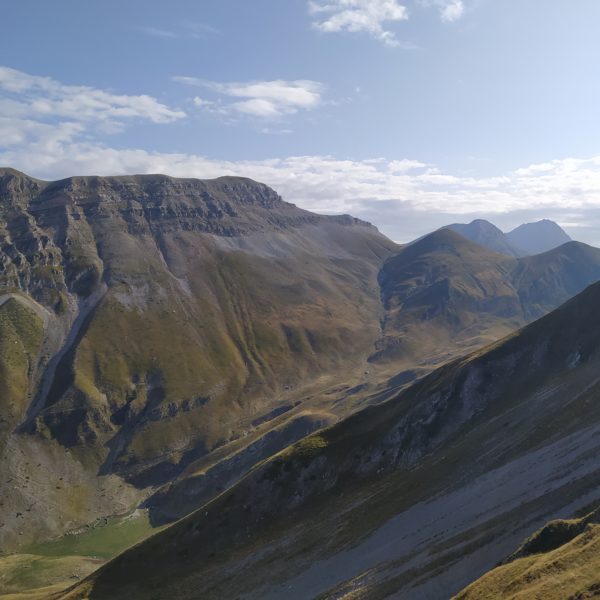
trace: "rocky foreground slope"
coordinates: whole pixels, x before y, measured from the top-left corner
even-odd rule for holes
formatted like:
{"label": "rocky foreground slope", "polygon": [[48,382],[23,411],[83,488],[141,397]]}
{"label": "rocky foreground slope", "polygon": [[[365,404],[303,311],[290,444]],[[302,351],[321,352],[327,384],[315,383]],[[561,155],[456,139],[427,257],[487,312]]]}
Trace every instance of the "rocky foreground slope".
{"label": "rocky foreground slope", "polygon": [[67,598],[310,598],[447,598],[511,553],[520,541],[550,518],[564,518],[600,499],[600,412],[596,399],[600,389],[600,324],[599,320],[600,284],[596,284],[558,309],[497,344],[446,365],[386,403],[365,409],[340,423],[311,436],[260,465],[236,485],[199,510],[136,547],[130,549],[62,597]]}

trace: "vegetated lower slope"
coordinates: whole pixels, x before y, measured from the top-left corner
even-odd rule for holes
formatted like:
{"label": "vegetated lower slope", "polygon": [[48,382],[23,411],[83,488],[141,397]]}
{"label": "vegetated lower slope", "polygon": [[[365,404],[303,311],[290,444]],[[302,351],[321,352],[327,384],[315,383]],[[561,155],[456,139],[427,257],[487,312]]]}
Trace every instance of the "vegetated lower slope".
{"label": "vegetated lower slope", "polygon": [[595,284],[550,314],[500,342],[440,368],[388,402],[360,411],[337,425],[313,435],[258,466],[239,483],[197,511],[117,558],[60,598],[258,598],[447,598],[508,555],[521,540],[551,518],[563,518],[600,499],[600,409],[595,399],[600,391],[600,284]]}
{"label": "vegetated lower slope", "polygon": [[526,223],[505,234],[510,244],[526,253],[531,255],[545,252],[573,240],[556,222],[546,219],[533,223]]}
{"label": "vegetated lower slope", "polygon": [[122,518],[100,519],[96,526],[86,527],[55,540],[38,542],[24,547],[20,553],[0,556],[0,599],[5,600],[47,600],[52,594],[63,590],[93,571],[120,552],[147,537],[153,530],[147,515],[141,510]]}
{"label": "vegetated lower slope", "polygon": [[[301,385],[331,378],[342,369],[350,383],[363,366],[378,336],[381,311],[377,276],[383,262],[397,247],[370,225],[347,216],[322,217],[285,203],[271,188],[247,179],[227,177],[209,181],[175,179],[160,175],[121,177],[75,177],[55,182],[39,181],[11,169],[0,170],[0,482],[0,547],[4,551],[96,521],[98,517],[129,512],[157,486],[171,479],[191,462],[245,438],[275,411],[291,406],[288,432],[278,441],[282,446],[334,419],[326,412],[296,414]],[[295,418],[302,418],[303,427],[293,428]]]}
{"label": "vegetated lower slope", "polygon": [[600,278],[600,250],[577,242],[571,242],[544,254],[519,258],[510,257],[485,249],[448,229],[441,229],[404,248],[387,260],[380,274],[382,298],[386,312],[383,324],[383,335],[373,360],[393,361],[399,369],[440,363],[497,339],[552,310]]}
{"label": "vegetated lower slope", "polygon": [[583,599],[597,597],[600,592],[600,521],[597,509],[583,517],[575,519],[552,521],[535,533],[512,555],[500,566],[486,574],[457,595],[455,600],[486,600],[512,598],[542,598],[550,600]]}

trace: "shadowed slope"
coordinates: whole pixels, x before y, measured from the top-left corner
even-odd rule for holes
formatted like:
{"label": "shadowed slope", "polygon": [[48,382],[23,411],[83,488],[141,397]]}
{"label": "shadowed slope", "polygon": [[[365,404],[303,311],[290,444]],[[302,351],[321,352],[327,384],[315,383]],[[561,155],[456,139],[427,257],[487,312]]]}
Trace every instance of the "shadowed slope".
{"label": "shadowed slope", "polygon": [[[377,342],[378,351],[371,359],[373,370],[404,371],[389,381],[390,388],[402,381],[407,382],[431,370],[436,365],[493,341],[551,310],[600,278],[600,250],[574,242],[546,254],[515,260],[487,250],[447,229],[438,231],[407,247],[386,261],[379,277],[384,305],[383,338]],[[233,476],[244,464],[253,464],[258,452],[265,457],[303,436],[291,432],[314,430],[334,421],[333,414],[328,419],[321,411],[312,418],[299,412],[299,408],[288,413],[289,420],[274,423],[267,436],[223,456],[218,464],[203,457],[191,462],[177,479],[165,486],[146,503],[157,522],[179,518],[198,507],[234,482]],[[350,403],[345,401],[346,414],[350,413]],[[333,407],[324,409],[332,413]]]}
{"label": "shadowed slope", "polygon": [[197,512],[115,559],[64,598],[103,598],[195,598],[202,589],[202,597],[296,598],[387,597],[391,594],[414,598],[444,598],[499,561],[525,532],[534,529],[548,518],[571,513],[599,497],[600,412],[594,399],[600,389],[600,325],[597,308],[600,298],[600,284],[596,284],[563,306],[498,344],[442,367],[388,403],[359,412],[343,422],[306,439],[259,466],[230,490]]}

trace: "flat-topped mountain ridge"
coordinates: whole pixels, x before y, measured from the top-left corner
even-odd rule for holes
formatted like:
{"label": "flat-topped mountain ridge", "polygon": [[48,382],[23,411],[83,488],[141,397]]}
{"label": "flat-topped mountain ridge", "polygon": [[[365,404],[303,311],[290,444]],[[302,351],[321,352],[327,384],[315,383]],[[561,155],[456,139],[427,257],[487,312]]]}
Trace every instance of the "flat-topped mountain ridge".
{"label": "flat-topped mountain ridge", "polygon": [[[0,435],[4,452],[0,475],[9,481],[17,472],[23,484],[5,490],[6,523],[0,530],[0,544],[6,549],[86,524],[92,510],[95,518],[130,510],[158,485],[168,482],[193,461],[234,444],[242,448],[270,430],[270,421],[254,423],[284,407],[295,408],[271,423],[276,428],[268,447],[277,449],[338,418],[317,398],[313,406],[302,403],[301,387],[338,385],[335,374],[343,368],[349,389],[364,379],[364,364],[378,336],[381,311],[377,278],[382,262],[398,247],[370,225],[349,216],[319,216],[284,202],[272,188],[248,179],[228,177],[207,181],[152,175],[116,177],[76,177],[46,183],[11,170],[3,170],[0,182],[0,334],[12,344],[1,357]],[[46,490],[48,473],[71,483]],[[32,506],[25,525],[14,516],[24,503]],[[65,502],[69,491],[87,501]],[[36,460],[36,455],[47,456],[48,464]],[[67,451],[70,461],[59,458]]]}
{"label": "flat-topped mountain ridge", "polygon": [[129,225],[141,232],[160,223],[162,228],[172,227],[230,236],[241,235],[276,227],[283,228],[328,221],[351,225],[371,225],[348,215],[332,216],[317,215],[286,202],[270,187],[247,178],[227,176],[209,180],[173,178],[165,175],[141,175],[104,177],[94,176],[71,177],[59,181],[47,182],[34,179],[11,169],[0,169],[0,189],[10,193],[15,205],[35,215],[41,212],[50,213],[63,207],[74,210],[73,218],[106,218],[111,214],[121,216]]}

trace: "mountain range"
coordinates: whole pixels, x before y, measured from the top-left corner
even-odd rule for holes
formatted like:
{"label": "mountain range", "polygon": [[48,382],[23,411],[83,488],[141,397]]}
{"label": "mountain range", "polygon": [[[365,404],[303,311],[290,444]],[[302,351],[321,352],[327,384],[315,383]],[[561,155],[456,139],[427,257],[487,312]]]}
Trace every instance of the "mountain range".
{"label": "mountain range", "polygon": [[538,254],[554,249],[572,240],[562,228],[552,221],[545,219],[537,222],[524,224],[504,234],[498,227],[488,221],[481,219],[477,219],[468,224],[452,224],[447,227],[476,243],[496,252],[517,257]]}
{"label": "mountain range", "polygon": [[[207,181],[163,176],[73,177],[52,183],[9,169],[0,169],[0,482],[0,592],[71,598],[198,598],[253,597],[381,598],[396,594],[435,599],[457,592],[504,558],[547,519],[567,517],[595,501],[593,457],[595,452],[596,316],[600,276],[600,250],[570,239],[556,224],[542,220],[505,234],[486,221],[449,226],[404,246],[393,243],[371,225],[350,216],[321,216],[287,203],[271,188],[248,179],[227,177]],[[90,574],[80,585],[61,591]]]}
{"label": "mountain range", "polygon": [[386,261],[379,276],[385,314],[382,327],[383,336],[378,342],[379,353],[374,358],[393,360],[395,366],[437,364],[499,338],[554,309],[590,284],[600,279],[600,250],[578,242],[570,242],[543,254],[517,258],[491,251],[467,239],[448,228],[437,231],[402,249]]}

